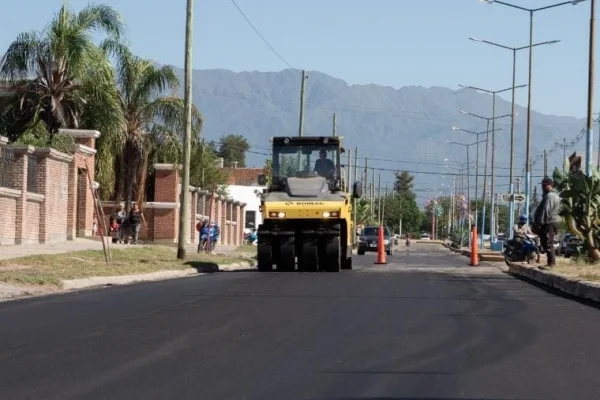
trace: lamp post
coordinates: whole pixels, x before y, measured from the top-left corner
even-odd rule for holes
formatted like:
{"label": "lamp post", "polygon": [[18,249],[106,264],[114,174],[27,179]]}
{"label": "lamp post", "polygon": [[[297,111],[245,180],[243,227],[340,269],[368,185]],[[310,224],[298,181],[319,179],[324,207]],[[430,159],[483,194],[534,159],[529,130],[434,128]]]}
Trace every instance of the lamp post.
{"label": "lamp post", "polygon": [[[470,165],[469,147],[477,145],[476,167],[476,182],[478,181],[477,177],[478,173],[479,151],[479,144],[487,141],[487,139],[483,140],[470,143],[463,143],[452,141],[446,141],[450,144],[462,146],[466,148],[467,154],[467,165]],[[469,168],[467,168],[467,207],[468,221],[470,225],[471,202],[470,201],[470,175]],[[477,224],[477,208],[475,208],[475,224]],[[453,127],[453,130],[461,130],[463,129]],[[477,191],[477,183],[476,185],[476,193]]]}
{"label": "lamp post", "polygon": [[[536,12],[550,9],[565,5],[575,5],[586,0],[576,0],[566,1],[542,7],[532,9],[523,7],[499,0],[478,0],[490,4],[495,3],[523,11],[528,12],[530,17],[529,30],[529,47],[528,90],[527,121],[526,159],[525,164],[526,173],[525,190],[526,199],[525,216],[529,219],[530,198],[531,186],[531,108],[532,86],[532,71],[533,45],[533,17]],[[588,127],[588,140],[586,153],[589,153],[588,161],[591,157],[591,128]]]}
{"label": "lamp post", "polygon": [[[444,167],[449,168],[458,169],[458,173],[453,173],[455,178],[458,177],[459,181],[454,183],[455,188],[454,192],[454,196],[457,197],[459,192],[464,196],[464,171],[469,169],[469,163],[463,163],[446,158],[445,157],[444,161],[456,165],[451,167],[449,165]],[[455,219],[457,222],[457,226],[461,227],[463,220],[460,211],[460,207],[455,206]]]}
{"label": "lamp post", "polygon": [[480,115],[464,111],[458,111],[461,113],[467,115],[472,116],[479,119],[486,120],[486,144],[484,168],[484,179],[482,197],[482,220],[481,235],[480,246],[482,250],[484,247],[484,240],[483,240],[485,224],[486,212],[486,204],[485,200],[486,196],[487,165],[488,154],[489,134],[489,124],[492,119],[499,119],[509,117],[511,116],[511,114],[501,115],[502,116],[488,117],[480,116]]}
{"label": "lamp post", "polygon": [[[475,167],[476,171],[475,190],[475,198],[477,199],[479,187],[478,188],[479,166],[479,143],[486,142],[486,156],[487,154],[487,145],[489,133],[489,129],[485,131],[480,132],[476,132],[456,127],[452,127],[452,131],[460,131],[476,135],[478,139],[479,135],[486,134],[486,139],[479,142],[477,142],[476,153],[476,160]],[[475,209],[475,225],[479,230],[478,220],[478,216],[477,203]],[[500,127],[496,130],[502,130]],[[469,208],[471,203],[469,199]]]}
{"label": "lamp post", "polygon": [[495,202],[494,196],[495,184],[495,120],[495,113],[496,95],[511,90],[527,86],[528,85],[511,86],[511,87],[495,91],[479,88],[480,87],[459,85],[461,87],[492,94],[492,135],[491,176],[491,182],[490,189],[491,201],[490,226],[490,243],[494,242],[495,230],[495,220],[494,216]]}
{"label": "lamp post", "polygon": [[[512,83],[513,87],[511,105],[512,114],[511,121],[510,154],[509,189],[509,193],[511,196],[511,200],[509,204],[509,226],[508,230],[510,239],[513,239],[513,232],[511,228],[514,224],[514,212],[515,204],[513,196],[514,192],[513,176],[514,154],[514,126],[516,113],[515,112],[515,96],[516,74],[516,60],[517,52],[529,48],[529,46],[516,47],[512,47],[486,40],[471,37],[470,40],[491,45],[497,47],[511,51],[513,56],[512,73]],[[561,40],[553,40],[536,43],[530,47],[535,47],[543,45],[547,45],[559,43]]]}

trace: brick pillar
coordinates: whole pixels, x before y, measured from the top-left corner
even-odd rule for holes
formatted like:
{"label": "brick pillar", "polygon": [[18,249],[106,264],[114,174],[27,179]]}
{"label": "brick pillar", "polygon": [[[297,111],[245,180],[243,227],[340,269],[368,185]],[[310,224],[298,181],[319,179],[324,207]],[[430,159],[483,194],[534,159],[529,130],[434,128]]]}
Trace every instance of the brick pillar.
{"label": "brick pillar", "polygon": [[190,190],[190,228],[190,243],[195,245],[198,241],[198,234],[195,227],[196,226],[197,202],[198,195],[195,189]]}
{"label": "brick pillar", "polygon": [[[68,185],[70,178],[71,164],[73,164],[73,157],[50,148],[38,149],[33,153],[38,157],[38,164],[36,174],[36,193],[44,198],[40,203],[39,218],[39,243],[54,242],[61,242],[67,240],[69,235],[68,224],[69,205],[68,202],[70,189]],[[94,210],[92,202],[92,210]]]}
{"label": "brick pillar", "polygon": [[[243,235],[243,230],[245,226],[245,208],[247,204],[248,203],[241,203],[239,207],[240,218],[239,219],[239,223],[241,227],[240,234],[240,240],[242,239]],[[255,229],[259,228],[257,227],[259,226],[255,226]]]}
{"label": "brick pillar", "polygon": [[172,164],[155,164],[155,203],[163,203],[163,205],[154,209],[154,236],[152,239],[157,242],[170,243],[175,243],[177,240],[178,225],[179,189],[180,185],[179,178],[179,168]]}
{"label": "brick pillar", "polygon": [[221,212],[221,220],[220,224],[223,230],[220,239],[221,244],[223,245],[227,245],[227,232],[228,228],[226,223],[227,217],[227,200],[226,198],[222,198],[220,202]]}
{"label": "brick pillar", "polygon": [[35,148],[27,145],[18,145],[13,147],[14,160],[13,169],[13,188],[17,190],[21,191],[21,197],[17,200],[16,215],[15,244],[26,244],[32,242],[27,237],[29,226],[33,221],[29,222],[27,216],[27,191],[28,169],[28,156],[34,152]]}
{"label": "brick pillar", "polygon": [[64,129],[59,132],[70,135],[74,140],[75,144],[74,149],[76,156],[70,166],[69,171],[67,203],[67,239],[71,240],[78,236],[90,236],[95,208],[92,191],[87,176],[87,170],[89,167],[90,178],[94,183],[95,175],[95,170],[96,140],[101,136],[100,132],[94,130]]}
{"label": "brick pillar", "polygon": [[240,218],[240,201],[234,201],[232,205],[233,220],[235,221],[234,230],[233,237],[234,235],[234,244],[237,246],[241,245],[243,240],[243,234],[244,226],[241,225]]}

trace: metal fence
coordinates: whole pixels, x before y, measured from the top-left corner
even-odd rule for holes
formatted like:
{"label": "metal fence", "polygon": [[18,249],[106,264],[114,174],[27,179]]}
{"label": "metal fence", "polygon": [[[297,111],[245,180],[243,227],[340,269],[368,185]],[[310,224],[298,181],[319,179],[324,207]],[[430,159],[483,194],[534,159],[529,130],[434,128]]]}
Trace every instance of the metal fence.
{"label": "metal fence", "polygon": [[15,160],[12,148],[4,147],[0,147],[0,187],[12,188],[14,183],[13,176],[14,178],[14,172],[13,174]]}
{"label": "metal fence", "polygon": [[28,163],[27,186],[27,192],[37,193],[38,190],[37,185],[37,178],[38,160],[37,156],[29,154],[28,159]]}

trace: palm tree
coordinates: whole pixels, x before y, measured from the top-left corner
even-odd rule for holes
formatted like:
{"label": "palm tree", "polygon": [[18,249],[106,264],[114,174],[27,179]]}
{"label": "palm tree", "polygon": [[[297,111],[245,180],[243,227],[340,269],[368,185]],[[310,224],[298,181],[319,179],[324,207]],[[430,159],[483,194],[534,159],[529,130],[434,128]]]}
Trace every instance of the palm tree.
{"label": "palm tree", "polygon": [[12,139],[17,139],[24,134],[29,133],[37,137],[45,135],[49,145],[60,128],[78,128],[85,124],[85,112],[95,108],[102,125],[92,127],[109,136],[118,133],[122,122],[115,89],[113,69],[100,48],[93,41],[91,34],[101,32],[111,40],[119,40],[124,29],[120,14],[112,8],[104,5],[89,5],[77,14],[63,5],[44,31],[21,33],[9,47],[0,62],[0,82],[6,83],[13,94],[12,102],[5,109],[5,119],[7,114],[17,121],[18,130]]}
{"label": "palm tree", "polygon": [[[169,159],[175,163],[180,154],[181,133],[184,131],[185,117],[183,98],[164,94],[167,90],[175,91],[179,85],[179,80],[172,68],[168,66],[158,67],[151,61],[134,56],[127,47],[116,41],[106,41],[103,45],[105,54],[114,56],[116,63],[116,84],[119,94],[119,104],[125,120],[124,139],[124,146],[121,152],[109,155],[100,162],[105,164],[114,163],[116,167],[116,202],[120,201],[124,197],[129,208],[131,201],[144,202],[145,194],[144,188],[148,174],[148,167],[151,152],[153,159]],[[198,109],[193,106],[193,131],[194,142],[197,143],[202,124],[202,118]]]}

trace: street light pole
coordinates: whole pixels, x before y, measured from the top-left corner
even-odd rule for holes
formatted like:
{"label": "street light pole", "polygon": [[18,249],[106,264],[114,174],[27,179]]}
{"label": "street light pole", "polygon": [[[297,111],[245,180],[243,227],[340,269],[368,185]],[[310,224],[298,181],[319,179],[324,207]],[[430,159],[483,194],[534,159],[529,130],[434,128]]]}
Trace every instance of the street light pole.
{"label": "street light pole", "polygon": [[[447,143],[466,147],[467,153],[467,205],[468,203],[467,212],[467,221],[470,226],[470,214],[471,210],[470,195],[470,160],[469,149],[471,146],[478,145],[483,142],[487,141],[487,139],[485,140],[478,141],[468,144],[451,141],[447,141]],[[461,130],[463,129],[457,128],[452,128],[455,130]],[[476,172],[477,170],[478,158],[476,164]],[[471,243],[471,239],[469,237],[469,244]],[[463,130],[470,133],[473,132]],[[476,174],[477,176],[477,171]],[[476,212],[477,214],[477,209]]]}
{"label": "street light pole", "polygon": [[[515,204],[513,196],[514,194],[513,172],[514,166],[514,147],[515,137],[514,128],[516,112],[515,111],[515,101],[516,69],[516,57],[518,51],[530,48],[530,46],[512,47],[486,40],[470,37],[470,40],[487,44],[500,48],[511,51],[513,56],[512,73],[512,95],[511,106],[512,110],[511,117],[510,156],[509,187],[509,192],[511,196],[511,200],[509,204],[509,222],[508,230],[510,239],[513,238],[514,214]],[[546,41],[534,44],[531,47],[535,47],[543,45],[555,44],[560,42],[560,40],[553,40],[551,41]]]}
{"label": "street light pole", "polygon": [[[480,244],[482,250],[483,248],[483,238],[485,226],[486,210],[486,205],[485,200],[486,196],[487,172],[488,148],[489,138],[489,127],[491,119],[499,119],[508,117],[512,116],[509,114],[493,117],[495,118],[481,116],[476,114],[464,111],[459,111],[460,113],[471,116],[481,119],[486,120],[486,131],[481,134],[486,133],[486,144],[484,164],[484,174],[482,200],[482,218],[481,235],[481,239]],[[456,128],[459,130],[465,131],[466,130]],[[474,134],[475,132],[466,131]]]}
{"label": "street light pole", "polygon": [[[490,215],[490,243],[494,241],[495,233],[495,217],[494,212],[495,200],[494,196],[495,186],[495,122],[496,119],[495,112],[496,95],[505,92],[509,90],[513,90],[527,86],[528,85],[523,85],[515,86],[514,83],[511,87],[500,90],[494,91],[471,86],[458,85],[461,87],[492,94],[492,140],[491,181],[490,193],[491,197],[491,207],[492,211]],[[515,118],[513,114],[511,118]]]}
{"label": "street light pole", "polygon": [[[535,12],[546,10],[569,4],[575,5],[586,0],[576,0],[566,1],[547,6],[531,9],[512,4],[507,2],[496,0],[481,0],[489,4],[493,4],[496,3],[516,9],[528,12],[530,17],[529,30],[529,57],[528,80],[528,94],[527,117],[526,161],[525,164],[526,173],[525,182],[526,206],[525,214],[529,221],[530,198],[531,188],[531,144],[532,140],[531,135],[531,108],[532,86],[532,71],[533,45],[533,17]],[[589,135],[591,134],[591,129],[588,129]],[[591,153],[591,148],[587,150]]]}
{"label": "street light pole", "polygon": [[186,11],[185,50],[185,73],[184,92],[185,114],[185,124],[183,146],[183,164],[180,199],[180,210],[178,232],[178,239],[177,258],[182,260],[186,258],[186,247],[190,223],[188,219],[190,210],[189,201],[190,196],[189,189],[192,124],[192,51],[193,29],[193,22],[194,0],[187,0]]}
{"label": "street light pole", "polygon": [[587,121],[586,144],[586,175],[591,177],[593,166],[592,156],[593,136],[593,99],[594,81],[595,59],[595,0],[591,0],[589,43],[589,60],[588,83],[588,99]]}

